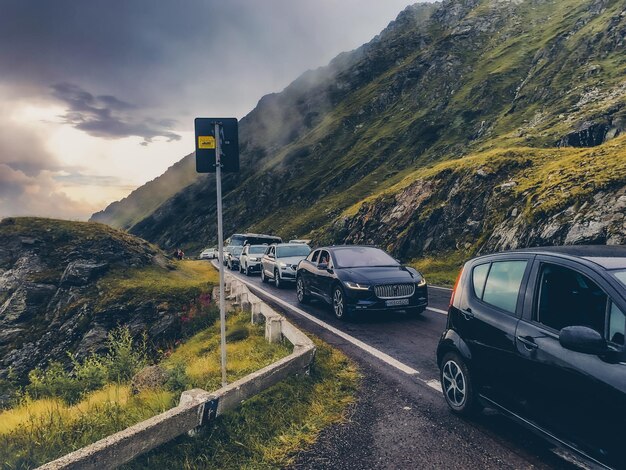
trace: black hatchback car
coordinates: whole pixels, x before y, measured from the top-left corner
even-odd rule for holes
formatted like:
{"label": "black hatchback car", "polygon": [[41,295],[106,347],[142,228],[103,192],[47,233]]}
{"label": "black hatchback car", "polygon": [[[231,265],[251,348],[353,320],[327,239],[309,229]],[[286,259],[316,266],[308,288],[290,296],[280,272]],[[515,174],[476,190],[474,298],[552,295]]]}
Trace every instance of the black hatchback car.
{"label": "black hatchback car", "polygon": [[381,249],[371,246],[348,245],[325,247],[312,251],[307,258],[299,263],[296,275],[296,288],[298,301],[305,304],[312,298],[318,298],[330,304],[336,317],[340,319],[350,318],[358,312],[401,310],[413,313],[421,313],[428,304],[427,286],[424,277],[414,268],[404,266]]}
{"label": "black hatchback car", "polygon": [[446,329],[439,342],[437,356],[444,396],[451,409],[459,414],[468,414],[486,405],[501,411],[560,446],[568,448],[597,465],[615,468],[626,468],[626,246],[571,246],[520,250],[479,257],[466,263],[460,274],[452,294]]}

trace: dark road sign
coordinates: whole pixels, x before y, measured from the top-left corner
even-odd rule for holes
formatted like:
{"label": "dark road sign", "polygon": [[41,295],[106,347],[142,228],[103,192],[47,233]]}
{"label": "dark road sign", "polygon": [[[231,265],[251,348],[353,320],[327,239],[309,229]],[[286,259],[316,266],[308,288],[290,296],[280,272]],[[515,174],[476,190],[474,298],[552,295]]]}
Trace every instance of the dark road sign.
{"label": "dark road sign", "polygon": [[215,123],[220,124],[221,134],[220,142],[222,171],[227,172],[239,172],[238,123],[237,118],[196,118],[195,123],[196,157],[196,171],[199,173],[211,173],[216,171],[216,148]]}

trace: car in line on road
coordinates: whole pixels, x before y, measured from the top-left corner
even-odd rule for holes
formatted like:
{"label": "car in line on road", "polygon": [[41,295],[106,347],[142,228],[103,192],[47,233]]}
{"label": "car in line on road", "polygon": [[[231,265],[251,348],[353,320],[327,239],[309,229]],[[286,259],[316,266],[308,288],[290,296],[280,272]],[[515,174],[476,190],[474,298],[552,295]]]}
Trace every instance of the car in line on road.
{"label": "car in line on road", "polygon": [[213,248],[207,248],[201,252],[198,258],[201,259],[214,259],[218,256],[217,253],[217,249]]}
{"label": "car in line on road", "polygon": [[226,240],[226,244],[230,245],[245,246],[246,244],[255,245],[282,243],[282,239],[277,236],[262,234],[250,233],[238,234],[240,233],[235,233]]}
{"label": "car in line on road", "polygon": [[268,247],[267,245],[245,245],[240,256],[240,272],[244,273],[248,276],[261,271],[261,260]]}
{"label": "car in line on road", "polygon": [[324,247],[315,250],[303,261],[299,264],[296,275],[296,287],[298,302],[306,303],[313,299],[319,299],[331,305],[335,316],[340,319],[348,319],[360,313],[371,311],[402,311],[415,314],[422,313],[428,304],[428,293],[426,279],[414,268],[405,266],[384,251],[374,246],[349,245]]}
{"label": "car in line on road", "polygon": [[232,246],[228,252],[227,261],[226,259],[227,267],[231,270],[239,270],[240,260],[240,256],[243,250],[243,246]]}
{"label": "car in line on road", "polygon": [[496,409],[558,445],[602,468],[626,468],[625,426],[626,422],[626,246],[569,246],[518,250],[479,257],[467,262],[461,271],[452,294],[446,328],[439,342],[437,356],[443,393],[448,406],[457,414],[472,414],[486,406]]}
{"label": "car in line on road", "polygon": [[307,244],[297,243],[289,243],[285,244],[274,244],[269,246],[262,258],[261,263],[261,278],[262,282],[274,282],[275,286],[280,288],[285,284],[289,283],[293,284],[296,280],[296,270],[299,263],[309,255],[311,249]]}

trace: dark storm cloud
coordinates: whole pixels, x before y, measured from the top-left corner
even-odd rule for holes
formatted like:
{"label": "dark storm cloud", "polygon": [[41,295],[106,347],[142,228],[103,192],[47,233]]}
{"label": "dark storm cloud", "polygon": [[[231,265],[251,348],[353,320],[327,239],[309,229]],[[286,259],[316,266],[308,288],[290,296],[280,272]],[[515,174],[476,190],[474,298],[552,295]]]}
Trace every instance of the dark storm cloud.
{"label": "dark storm cloud", "polygon": [[[65,0],[45,1],[3,0],[0,19],[0,82],[27,85],[31,93],[43,95],[55,83],[71,83],[79,86],[110,111],[125,111],[137,126],[146,110],[157,120],[166,117],[178,120],[178,130],[190,130],[194,116],[209,114],[244,116],[263,94],[280,90],[305,70],[323,65],[341,51],[356,47],[372,38],[408,4],[411,0],[299,0],[190,0],[183,2],[168,0],[156,2],[141,0]],[[115,122],[95,123],[85,126],[90,132],[105,135],[129,134],[129,130]],[[132,132],[151,134],[144,129],[132,127]]]}
{"label": "dark storm cloud", "polygon": [[144,139],[144,144],[151,142],[153,138],[160,136],[165,137],[169,141],[180,140],[180,136],[169,129],[176,124],[174,120],[166,119],[156,120],[152,118],[147,118],[137,121],[137,116],[133,114],[137,107],[110,95],[95,96],[76,85],[68,83],[52,85],[53,96],[67,104],[67,111],[63,118],[65,122],[96,137],[111,138],[120,138],[132,136],[138,136]]}

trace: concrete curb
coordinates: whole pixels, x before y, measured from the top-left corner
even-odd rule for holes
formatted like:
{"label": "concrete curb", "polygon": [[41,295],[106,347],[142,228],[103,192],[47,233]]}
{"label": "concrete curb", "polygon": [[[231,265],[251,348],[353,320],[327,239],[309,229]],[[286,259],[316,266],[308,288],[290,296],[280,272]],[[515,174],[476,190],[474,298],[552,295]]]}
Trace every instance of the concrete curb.
{"label": "concrete curb", "polygon": [[315,346],[310,339],[251,292],[245,284],[226,273],[227,300],[233,305],[237,305],[245,311],[251,313],[251,322],[256,323],[265,322],[265,336],[268,341],[273,343],[285,340],[293,344],[293,352],[288,356],[243,378],[213,392],[209,392],[199,389],[188,390],[182,393],[178,406],[167,411],[41,466],[40,470],[75,469],[89,469],[116,468],[188,431],[192,433],[199,427],[205,425],[227,411],[236,407],[243,401],[266,389],[288,377],[302,373],[306,373],[315,356]]}

